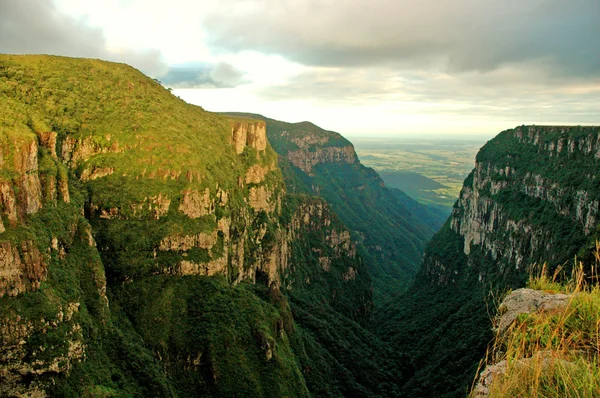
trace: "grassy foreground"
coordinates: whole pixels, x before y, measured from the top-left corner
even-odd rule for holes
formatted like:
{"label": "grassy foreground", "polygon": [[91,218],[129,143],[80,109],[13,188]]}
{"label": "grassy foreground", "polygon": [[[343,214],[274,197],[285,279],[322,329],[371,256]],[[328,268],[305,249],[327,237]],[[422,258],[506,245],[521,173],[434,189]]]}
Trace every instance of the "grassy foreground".
{"label": "grassy foreground", "polygon": [[[488,354],[488,363],[499,363],[503,360],[506,367],[503,375],[494,378],[489,390],[489,397],[600,397],[600,370],[598,361],[600,354],[600,285],[587,283],[591,280],[595,283],[596,275],[584,275],[582,262],[577,264],[571,277],[564,282],[560,282],[560,270],[549,277],[544,266],[539,276],[531,277],[528,283],[529,288],[552,294],[567,294],[569,298],[565,309],[521,314],[505,333],[497,336],[493,347]],[[596,256],[598,261],[598,250]]]}

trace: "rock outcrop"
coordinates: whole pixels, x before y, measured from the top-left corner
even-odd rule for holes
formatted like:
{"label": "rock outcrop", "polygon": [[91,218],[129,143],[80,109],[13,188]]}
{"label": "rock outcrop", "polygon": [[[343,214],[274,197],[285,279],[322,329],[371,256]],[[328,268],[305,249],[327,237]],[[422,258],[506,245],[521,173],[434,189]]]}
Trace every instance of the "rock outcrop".
{"label": "rock outcrop", "polygon": [[[565,311],[573,297],[573,295],[529,289],[517,289],[504,298],[498,309],[498,313],[496,333],[498,339],[505,338],[510,327],[520,314],[541,313],[560,313]],[[492,384],[506,375],[509,370],[508,360],[504,359],[498,362],[486,365],[479,377],[470,395],[472,397],[489,397]],[[533,356],[525,358],[519,358],[510,365],[513,371],[535,367],[541,372],[546,372],[558,363],[564,366],[571,366],[569,362],[561,358],[557,358],[555,354],[550,351],[538,351]]]}
{"label": "rock outcrop", "polygon": [[47,270],[47,261],[32,241],[23,241],[20,245],[20,250],[14,245],[9,242],[0,242],[0,297],[5,295],[14,296],[29,290],[33,290],[38,288],[40,284],[45,278]]}
{"label": "rock outcrop", "polygon": [[572,295],[557,293],[550,293],[538,290],[521,288],[511,292],[502,302],[498,309],[499,315],[497,322],[497,329],[496,333],[500,335],[504,334],[519,315],[535,312],[548,312],[564,310],[572,299]]}
{"label": "rock outcrop", "polygon": [[255,149],[258,151],[264,151],[267,147],[266,127],[264,122],[260,121],[255,121],[237,120],[231,122],[232,129],[231,138],[234,147],[237,154],[241,154],[247,146]]}
{"label": "rock outcrop", "polygon": [[349,145],[350,146],[339,147],[335,146],[329,147],[304,148],[294,151],[288,152],[287,157],[290,162],[291,163],[309,175],[313,175],[313,167],[318,164],[325,163],[346,163],[353,164],[357,162],[357,158],[353,146]]}
{"label": "rock outcrop", "polygon": [[181,201],[178,210],[192,219],[198,218],[213,213],[215,205],[210,195],[210,190],[207,188],[201,192],[197,190],[187,189],[183,192]]}

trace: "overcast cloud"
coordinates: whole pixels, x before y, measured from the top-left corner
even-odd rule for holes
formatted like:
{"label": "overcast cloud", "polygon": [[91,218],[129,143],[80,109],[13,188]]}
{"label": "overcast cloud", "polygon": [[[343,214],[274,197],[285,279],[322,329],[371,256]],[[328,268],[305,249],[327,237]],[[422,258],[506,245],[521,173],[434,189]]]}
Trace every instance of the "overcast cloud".
{"label": "overcast cloud", "polygon": [[505,65],[544,61],[544,72],[551,76],[600,76],[600,54],[598,42],[600,35],[600,2],[596,0],[389,0],[285,0],[269,2],[262,0],[222,0],[223,6],[203,20],[209,34],[209,43],[216,49],[223,51],[253,50],[279,54],[306,65],[346,67],[386,65],[403,68],[423,68],[446,72],[490,71]]}
{"label": "overcast cloud", "polygon": [[90,26],[87,21],[70,16],[59,10],[51,0],[0,0],[0,52],[18,54],[47,54],[80,57],[97,58],[130,64],[148,74],[154,76],[164,75],[168,67],[158,49],[137,50],[126,48],[108,49],[102,28]]}
{"label": "overcast cloud", "polygon": [[462,131],[491,133],[523,123],[600,123],[600,0],[170,0],[168,4],[158,0],[61,0],[0,0],[0,53],[41,53],[98,58],[128,63],[177,90],[177,94],[213,111],[251,111],[286,120],[307,119],[326,124],[327,128],[355,134],[368,128],[377,131]]}

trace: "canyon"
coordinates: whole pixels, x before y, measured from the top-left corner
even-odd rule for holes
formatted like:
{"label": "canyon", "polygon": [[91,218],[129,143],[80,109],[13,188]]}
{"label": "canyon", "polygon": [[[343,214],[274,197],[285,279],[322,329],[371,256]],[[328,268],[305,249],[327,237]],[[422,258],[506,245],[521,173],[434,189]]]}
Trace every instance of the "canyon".
{"label": "canyon", "polygon": [[61,57],[0,55],[0,342],[0,396],[363,396],[466,396],[492,336],[490,314],[494,296],[524,285],[533,264],[546,263],[551,271],[577,256],[591,264],[598,231],[600,131],[599,127],[523,126],[502,132],[482,148],[448,220],[443,214],[387,187],[375,171],[362,165],[349,140],[308,122],[288,123],[253,114],[216,114],[186,103],[156,82],[127,65]]}

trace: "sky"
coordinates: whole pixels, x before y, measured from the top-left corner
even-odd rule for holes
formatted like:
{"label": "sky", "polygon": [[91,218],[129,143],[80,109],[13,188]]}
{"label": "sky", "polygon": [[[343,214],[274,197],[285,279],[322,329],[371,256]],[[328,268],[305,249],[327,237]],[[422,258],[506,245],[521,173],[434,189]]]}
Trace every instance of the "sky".
{"label": "sky", "polygon": [[524,124],[600,124],[600,0],[195,0],[0,0],[0,53],[38,53],[95,58],[128,63],[173,89],[174,94],[207,110],[252,112],[290,122],[307,120],[348,136],[414,137],[425,136],[492,136],[503,130]]}

